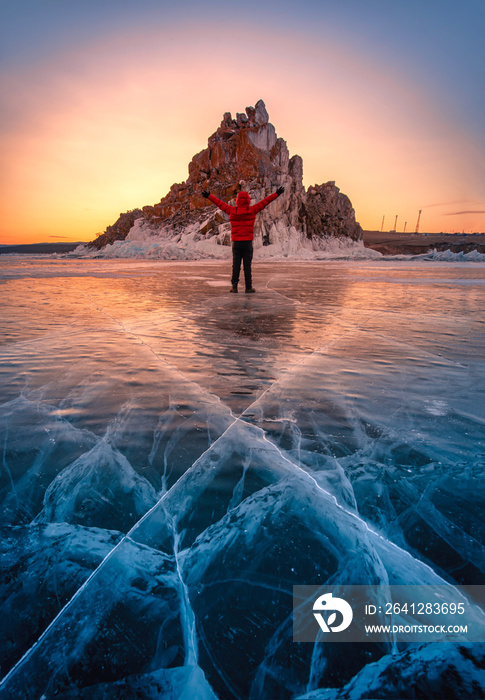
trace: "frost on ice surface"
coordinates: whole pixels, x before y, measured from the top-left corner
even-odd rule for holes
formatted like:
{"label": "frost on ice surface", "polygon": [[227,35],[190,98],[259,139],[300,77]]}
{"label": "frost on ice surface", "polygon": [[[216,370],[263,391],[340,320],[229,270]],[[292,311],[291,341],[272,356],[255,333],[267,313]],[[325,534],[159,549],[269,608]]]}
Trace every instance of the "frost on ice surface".
{"label": "frost on ice surface", "polygon": [[82,698],[89,700],[106,700],[113,697],[124,698],[143,698],[155,700],[195,700],[218,700],[216,696],[207,682],[199,666],[187,666],[163,669],[141,675],[131,676],[113,683],[103,683],[88,687],[85,692],[77,690],[69,690],[61,696],[66,700],[78,700]]}
{"label": "frost on ice surface", "polygon": [[21,652],[33,645],[47,625],[59,612],[120,539],[122,534],[104,529],[86,528],[59,523],[45,525],[17,526],[10,529],[1,527],[2,551],[0,594],[3,618],[2,647],[0,662],[2,670],[10,668],[21,656]]}
{"label": "frost on ice surface", "polygon": [[4,697],[116,698],[364,698],[368,688],[379,698],[438,697],[445,686],[451,698],[484,696],[481,645],[396,645],[391,638],[383,644],[295,644],[292,639],[292,591],[295,584],[446,584],[452,601],[456,584],[482,583],[485,566],[482,475],[485,450],[485,366],[483,360],[484,266],[412,262],[257,263],[253,271],[257,295],[227,295],[230,270],[227,262],[27,260],[27,265],[2,259],[2,299],[9,308],[0,374],[2,548],[0,597],[5,631],[1,662]]}
{"label": "frost on ice surface", "polygon": [[367,666],[347,685],[341,689],[328,688],[315,691],[298,697],[297,700],[366,700],[370,698],[398,697],[404,700],[419,698],[482,698],[485,681],[485,645],[479,644],[466,645],[434,644],[414,649],[395,656],[385,656],[377,662]]}
{"label": "frost on ice surface", "polygon": [[36,518],[36,522],[62,522],[83,524],[87,521],[92,525],[127,531],[132,523],[140,519],[157,501],[156,491],[147,480],[137,474],[123,454],[113,450],[106,442],[100,442],[88,452],[75,461],[52,481],[45,493],[43,509]]}

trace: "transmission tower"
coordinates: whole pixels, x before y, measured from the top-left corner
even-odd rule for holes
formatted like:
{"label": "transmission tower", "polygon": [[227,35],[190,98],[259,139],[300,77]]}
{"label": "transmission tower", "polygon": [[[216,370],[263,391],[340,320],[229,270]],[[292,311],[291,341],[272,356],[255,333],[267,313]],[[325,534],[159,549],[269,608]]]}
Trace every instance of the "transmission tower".
{"label": "transmission tower", "polygon": [[394,231],[397,231],[397,225],[398,215],[396,215],[395,218]]}
{"label": "transmission tower", "polygon": [[385,215],[383,215],[381,226],[381,233],[383,230],[385,218]]}
{"label": "transmission tower", "polygon": [[418,218],[417,221],[415,231],[415,233],[418,233],[419,231],[419,227],[420,219],[422,211],[423,210],[419,210]]}

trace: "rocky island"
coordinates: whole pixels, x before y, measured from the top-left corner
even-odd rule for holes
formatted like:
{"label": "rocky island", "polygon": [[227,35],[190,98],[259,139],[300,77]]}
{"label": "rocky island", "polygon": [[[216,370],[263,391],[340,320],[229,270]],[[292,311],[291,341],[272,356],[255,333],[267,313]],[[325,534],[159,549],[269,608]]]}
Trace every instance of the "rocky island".
{"label": "rocky island", "polygon": [[331,181],[305,189],[303,182],[303,160],[298,154],[291,157],[285,140],[277,136],[263,101],[259,100],[254,107],[247,107],[244,113],[237,113],[234,119],[229,112],[225,113],[218,129],[208,138],[208,147],[194,156],[188,166],[189,176],[185,182],[173,184],[168,194],[157,203],[121,214],[118,220],[87,246],[95,249],[139,235],[167,238],[175,238],[189,228],[194,232],[195,240],[212,239],[220,245],[230,245],[230,227],[226,216],[207,203],[201,193],[204,188],[232,204],[240,190],[248,191],[254,203],[283,185],[285,193],[258,217],[255,235],[255,245],[269,245],[282,237],[304,237],[317,250],[321,242],[333,237],[357,241],[362,240],[362,231],[349,198]]}

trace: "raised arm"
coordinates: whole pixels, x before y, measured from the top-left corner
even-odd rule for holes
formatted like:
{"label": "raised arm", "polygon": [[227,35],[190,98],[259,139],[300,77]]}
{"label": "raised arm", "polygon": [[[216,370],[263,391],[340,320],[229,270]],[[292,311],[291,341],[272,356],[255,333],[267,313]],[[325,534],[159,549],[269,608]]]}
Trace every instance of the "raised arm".
{"label": "raised arm", "polygon": [[206,199],[208,199],[219,208],[226,213],[229,214],[231,213],[231,206],[221,200],[214,195],[210,193],[203,189],[202,194]]}
{"label": "raised arm", "polygon": [[285,191],[283,187],[279,187],[276,192],[266,197],[262,200],[253,206],[253,210],[256,214],[261,211]]}

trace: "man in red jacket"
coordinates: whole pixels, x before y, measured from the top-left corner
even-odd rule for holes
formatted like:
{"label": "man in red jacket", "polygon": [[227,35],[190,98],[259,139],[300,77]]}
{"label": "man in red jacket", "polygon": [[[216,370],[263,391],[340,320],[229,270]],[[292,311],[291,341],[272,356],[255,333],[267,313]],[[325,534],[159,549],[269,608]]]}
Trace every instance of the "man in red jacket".
{"label": "man in red jacket", "polygon": [[276,192],[266,197],[255,205],[250,206],[250,195],[243,191],[239,192],[236,199],[236,206],[231,206],[203,189],[202,194],[223,211],[228,214],[231,225],[231,235],[233,255],[232,282],[231,292],[236,293],[239,280],[241,261],[243,262],[246,289],[246,293],[252,293],[256,292],[252,285],[251,265],[253,254],[254,227],[256,215],[284,192],[284,187],[279,187]]}

